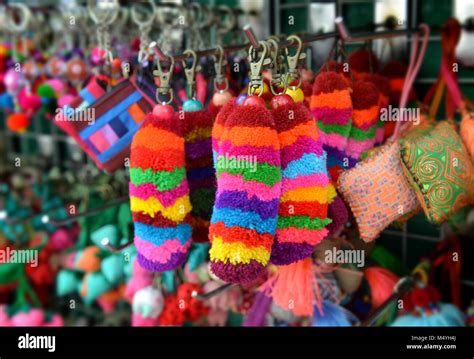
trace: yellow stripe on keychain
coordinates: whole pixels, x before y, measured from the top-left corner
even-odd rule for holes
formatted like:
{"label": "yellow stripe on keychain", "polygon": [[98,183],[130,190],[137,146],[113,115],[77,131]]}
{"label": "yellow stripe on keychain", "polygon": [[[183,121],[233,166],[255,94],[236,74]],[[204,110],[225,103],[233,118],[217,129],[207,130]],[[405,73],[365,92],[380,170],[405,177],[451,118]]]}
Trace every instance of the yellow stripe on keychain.
{"label": "yellow stripe on keychain", "polygon": [[134,212],[141,212],[150,216],[154,217],[156,213],[160,213],[166,218],[178,222],[182,221],[185,217],[191,210],[191,205],[188,194],[184,196],[179,198],[178,198],[172,206],[165,207],[159,202],[157,198],[151,197],[145,200],[132,196],[130,198],[131,210]]}

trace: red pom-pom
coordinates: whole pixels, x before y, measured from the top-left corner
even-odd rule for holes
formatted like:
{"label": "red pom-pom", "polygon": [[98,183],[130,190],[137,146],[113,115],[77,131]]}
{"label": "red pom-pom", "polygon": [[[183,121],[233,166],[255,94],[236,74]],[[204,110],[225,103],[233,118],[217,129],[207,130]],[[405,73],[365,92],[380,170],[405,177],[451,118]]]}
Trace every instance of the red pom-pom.
{"label": "red pom-pom", "polygon": [[407,312],[412,312],[415,308],[415,306],[411,298],[411,295],[405,295],[403,298],[403,310]]}
{"label": "red pom-pom", "polygon": [[21,133],[25,132],[30,123],[30,119],[23,113],[12,113],[7,119],[7,126],[12,132]]}
{"label": "red pom-pom", "polygon": [[390,83],[387,77],[383,76],[379,74],[369,74],[365,76],[362,79],[367,81],[372,82],[383,95],[388,97],[390,94]]}
{"label": "red pom-pom", "polygon": [[177,297],[173,295],[169,295],[165,297],[163,310],[159,317],[159,324],[163,326],[178,326],[183,324],[186,319],[185,316],[185,311],[181,307]]}
{"label": "red pom-pom", "polygon": [[193,297],[191,293],[196,292],[202,295],[203,290],[200,285],[193,283],[184,283],[179,286],[177,292],[177,298],[180,302],[184,303],[184,310],[186,318],[190,321],[194,321],[207,314],[208,313],[208,309],[201,300],[199,300]]}
{"label": "red pom-pom", "polygon": [[379,67],[379,62],[377,58],[372,51],[365,49],[359,49],[354,51],[350,54],[348,58],[348,62],[352,71],[352,73],[356,76],[378,71]]}
{"label": "red pom-pom", "polygon": [[331,72],[321,72],[316,78],[313,85],[313,95],[317,95],[321,93],[327,94],[339,90],[344,90],[348,88],[347,84],[343,77],[336,72],[329,71]]}
{"label": "red pom-pom", "polygon": [[397,78],[404,78],[406,74],[407,68],[406,64],[403,63],[397,60],[393,60],[393,61],[388,62],[384,67],[381,72],[382,75],[390,79]]}
{"label": "red pom-pom", "polygon": [[422,288],[414,288],[412,291],[411,295],[411,299],[415,306],[422,307],[424,307],[423,308],[428,306],[430,302],[428,291]]}
{"label": "red pom-pom", "polygon": [[121,67],[121,62],[120,58],[114,58],[112,62],[112,66],[115,70],[119,70]]}
{"label": "red pom-pom", "polygon": [[335,72],[342,73],[343,71],[343,64],[338,62],[334,60],[331,60],[321,66],[321,72]]}
{"label": "red pom-pom", "polygon": [[366,81],[358,81],[354,83],[353,88],[352,96],[353,108],[359,110],[368,109],[379,104],[379,92],[377,88],[373,83]]}
{"label": "red pom-pom", "polygon": [[437,303],[441,301],[441,295],[437,288],[431,286],[427,286],[426,289],[427,292],[431,303]]}

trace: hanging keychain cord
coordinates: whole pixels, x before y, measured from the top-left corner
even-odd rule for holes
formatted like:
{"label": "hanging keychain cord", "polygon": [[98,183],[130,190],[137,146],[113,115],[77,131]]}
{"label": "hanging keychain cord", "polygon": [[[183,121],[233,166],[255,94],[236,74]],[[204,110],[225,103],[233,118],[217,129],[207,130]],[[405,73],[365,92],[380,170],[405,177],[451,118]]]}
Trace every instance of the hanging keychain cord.
{"label": "hanging keychain cord", "polygon": [[149,34],[151,31],[153,23],[155,20],[157,12],[156,6],[153,0],[150,0],[146,2],[151,6],[151,15],[147,19],[143,20],[140,19],[135,5],[131,6],[131,13],[130,11],[132,21],[138,26],[140,33],[140,48],[138,54],[138,62],[141,64],[145,63],[151,53],[149,46],[150,43],[149,38]]}
{"label": "hanging keychain cord", "polygon": [[196,95],[196,72],[199,72],[201,70],[201,66],[198,63],[196,51],[188,49],[183,54],[191,58],[191,65],[187,68],[187,61],[183,59],[183,66],[187,82],[188,92],[188,99],[195,99]]}

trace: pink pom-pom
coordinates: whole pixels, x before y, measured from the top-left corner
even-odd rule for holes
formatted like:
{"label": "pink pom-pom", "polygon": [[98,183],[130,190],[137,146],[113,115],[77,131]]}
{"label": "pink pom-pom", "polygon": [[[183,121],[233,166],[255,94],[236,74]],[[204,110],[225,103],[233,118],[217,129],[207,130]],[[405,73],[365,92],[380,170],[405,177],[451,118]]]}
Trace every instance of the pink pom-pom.
{"label": "pink pom-pom", "polygon": [[52,247],[53,250],[63,250],[73,245],[73,239],[72,237],[67,230],[63,228],[60,228],[54,232],[50,237],[50,241],[49,242]]}
{"label": "pink pom-pom", "polygon": [[22,110],[26,112],[27,111],[35,111],[41,107],[41,97],[38,96],[32,93],[28,93],[26,89],[21,89],[18,95],[18,102]]}
{"label": "pink pom-pom", "polygon": [[148,327],[157,326],[158,324],[158,318],[145,318],[140,315],[141,314],[133,313],[132,316],[132,326],[135,327]]}
{"label": "pink pom-pom", "polygon": [[197,271],[192,272],[192,271],[189,270],[189,263],[187,263],[184,268],[184,272],[188,283],[199,283],[200,281],[199,276]]}
{"label": "pink pom-pom", "polygon": [[104,50],[98,47],[96,47],[92,49],[91,54],[91,63],[92,61],[93,65],[97,65],[103,63],[103,62],[105,58],[106,54]]}
{"label": "pink pom-pom", "polygon": [[133,273],[132,277],[127,284],[125,290],[124,296],[131,302],[136,292],[143,288],[150,286],[153,282],[153,275],[151,272],[147,271],[140,266],[136,260],[132,263],[133,267]]}
{"label": "pink pom-pom", "polygon": [[13,69],[10,69],[5,73],[4,78],[4,84],[7,91],[11,93],[15,93],[20,90],[21,86],[22,88],[21,74]]}
{"label": "pink pom-pom", "polygon": [[75,97],[75,96],[68,94],[61,96],[58,101],[58,107],[61,108],[62,108],[67,105],[71,104]]}
{"label": "pink pom-pom", "polygon": [[46,83],[52,88],[56,95],[56,97],[60,97],[63,93],[65,88],[64,82],[58,79],[51,79],[46,81]]}
{"label": "pink pom-pom", "polygon": [[4,305],[0,305],[0,327],[8,327],[12,326],[12,323],[6,311],[6,306]]}
{"label": "pink pom-pom", "polygon": [[11,320],[12,324],[17,327],[27,326],[32,327],[43,326],[45,321],[44,312],[38,309],[32,309],[28,312],[20,312],[13,316]]}

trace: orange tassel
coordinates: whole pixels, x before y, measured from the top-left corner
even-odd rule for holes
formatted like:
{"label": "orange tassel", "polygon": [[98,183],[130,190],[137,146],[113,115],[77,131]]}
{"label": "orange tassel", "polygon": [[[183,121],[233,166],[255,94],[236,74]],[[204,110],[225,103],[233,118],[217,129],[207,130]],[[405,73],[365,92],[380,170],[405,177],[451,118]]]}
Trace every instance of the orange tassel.
{"label": "orange tassel", "polygon": [[371,293],[372,305],[373,310],[378,307],[384,303],[386,299],[388,299],[393,292],[395,286],[400,278],[388,270],[384,268],[380,267],[370,267],[364,270],[365,276],[370,288]]}
{"label": "orange tassel", "polygon": [[314,289],[319,293],[316,280],[313,271],[313,264],[311,258],[306,259],[287,265],[278,267],[278,271],[272,281],[272,294],[274,302],[280,307],[285,310],[289,310],[298,316],[313,316],[315,298]]}

